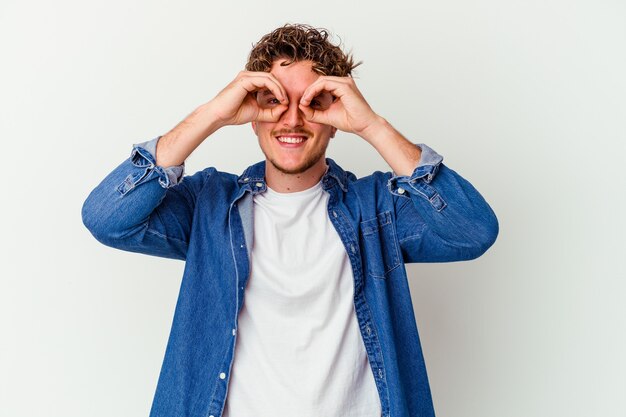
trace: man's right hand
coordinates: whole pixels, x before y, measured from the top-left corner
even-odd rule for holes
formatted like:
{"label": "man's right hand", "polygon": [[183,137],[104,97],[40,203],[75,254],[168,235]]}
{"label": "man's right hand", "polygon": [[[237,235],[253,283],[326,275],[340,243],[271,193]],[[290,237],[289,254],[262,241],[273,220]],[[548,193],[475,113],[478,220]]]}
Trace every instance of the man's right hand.
{"label": "man's right hand", "polygon": [[263,121],[276,122],[288,107],[288,100],[284,88],[272,74],[264,72],[253,72],[241,71],[238,76],[219,93],[215,98],[199,107],[165,135],[160,138],[157,144],[156,154],[156,161],[158,166],[166,167],[179,165],[183,163],[192,152],[209,136],[220,128],[229,125],[238,125],[256,121]]}
{"label": "man's right hand", "polygon": [[243,71],[211,101],[206,105],[217,119],[219,127],[244,124],[254,121],[271,122],[276,122],[287,108],[288,100],[285,90],[279,82],[272,74],[265,72],[255,72]]}

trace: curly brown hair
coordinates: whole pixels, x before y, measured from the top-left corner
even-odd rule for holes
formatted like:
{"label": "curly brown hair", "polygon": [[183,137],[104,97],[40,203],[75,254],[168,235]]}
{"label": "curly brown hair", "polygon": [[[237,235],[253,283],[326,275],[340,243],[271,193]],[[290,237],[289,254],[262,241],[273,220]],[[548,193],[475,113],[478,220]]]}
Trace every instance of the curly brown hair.
{"label": "curly brown hair", "polygon": [[329,41],[330,34],[326,29],[316,28],[303,24],[287,24],[263,36],[259,42],[254,45],[245,67],[246,71],[260,71],[269,72],[275,60],[283,58],[287,60],[280,65],[286,66],[294,62],[309,60],[313,62],[312,70],[321,75],[334,76],[352,76],[352,70],[362,63],[355,63],[350,53],[344,53],[339,45],[335,45]]}

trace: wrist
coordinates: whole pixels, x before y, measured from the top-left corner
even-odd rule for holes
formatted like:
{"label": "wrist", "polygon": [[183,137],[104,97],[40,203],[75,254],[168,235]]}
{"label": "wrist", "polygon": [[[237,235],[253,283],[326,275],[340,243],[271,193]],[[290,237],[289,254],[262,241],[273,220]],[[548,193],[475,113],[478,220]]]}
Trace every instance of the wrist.
{"label": "wrist", "polygon": [[164,167],[175,166],[182,164],[186,159],[203,141],[220,127],[217,118],[208,103],[199,106],[189,115],[171,130],[160,138],[157,144],[156,155],[157,165]]}
{"label": "wrist", "polygon": [[205,132],[207,137],[219,129],[225,126],[227,124],[222,120],[221,120],[215,108],[212,100],[199,106],[194,112],[197,116],[201,126],[205,126],[206,131]]}
{"label": "wrist", "polygon": [[389,136],[390,133],[395,132],[395,130],[387,120],[380,116],[376,115],[372,122],[364,129],[358,134],[369,143],[374,145],[376,141]]}

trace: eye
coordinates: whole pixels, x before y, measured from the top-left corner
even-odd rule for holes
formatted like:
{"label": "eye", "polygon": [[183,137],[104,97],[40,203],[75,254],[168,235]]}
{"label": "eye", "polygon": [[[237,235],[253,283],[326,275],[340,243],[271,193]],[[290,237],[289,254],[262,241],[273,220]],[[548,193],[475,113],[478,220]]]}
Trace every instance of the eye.
{"label": "eye", "polygon": [[256,98],[257,103],[259,107],[264,108],[269,108],[274,107],[280,104],[280,101],[268,90],[264,90],[266,91],[261,91],[257,93]]}
{"label": "eye", "polygon": [[332,105],[333,101],[333,95],[328,92],[324,91],[312,99],[309,106],[312,108],[319,110],[326,110]]}

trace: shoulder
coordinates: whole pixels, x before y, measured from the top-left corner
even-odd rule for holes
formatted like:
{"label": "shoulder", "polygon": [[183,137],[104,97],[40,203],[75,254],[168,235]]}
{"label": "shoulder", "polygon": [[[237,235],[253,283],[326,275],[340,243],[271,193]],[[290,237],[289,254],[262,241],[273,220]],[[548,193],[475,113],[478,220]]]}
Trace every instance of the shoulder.
{"label": "shoulder", "polygon": [[388,181],[392,178],[393,174],[389,172],[376,171],[371,174],[361,177],[357,177],[354,173],[345,170],[330,158],[326,158],[329,168],[326,178],[334,179],[345,192],[354,191],[358,192],[370,190],[374,188],[386,187]]}
{"label": "shoulder", "polygon": [[331,160],[329,160],[329,171],[327,177],[331,178],[327,181],[333,181],[339,185],[332,188],[334,193],[355,219],[366,219],[376,217],[377,213],[394,210],[395,202],[396,197],[389,191],[389,182],[394,174],[390,172],[376,171],[368,175],[359,178],[355,174],[344,170]]}
{"label": "shoulder", "polygon": [[174,191],[184,191],[193,192],[194,194],[222,192],[229,190],[234,192],[238,187],[238,176],[228,172],[221,171],[214,167],[207,167],[191,175],[185,175],[179,183],[170,189]]}

